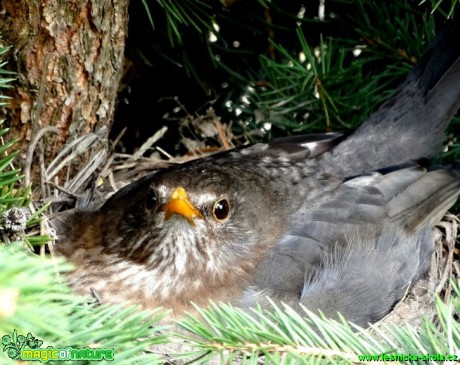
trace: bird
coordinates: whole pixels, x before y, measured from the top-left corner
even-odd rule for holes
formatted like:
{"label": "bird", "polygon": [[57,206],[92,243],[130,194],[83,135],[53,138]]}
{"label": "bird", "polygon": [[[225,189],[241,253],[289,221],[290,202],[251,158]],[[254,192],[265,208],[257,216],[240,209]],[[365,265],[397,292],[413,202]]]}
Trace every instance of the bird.
{"label": "bird", "polygon": [[171,308],[175,317],[192,309],[192,303],[205,308],[210,300],[228,302],[247,310],[257,305],[269,308],[269,298],[301,311],[302,306],[337,319],[340,314],[360,326],[366,326],[381,319],[428,268],[433,246],[433,227],[456,201],[460,192],[460,170],[455,166],[431,166],[425,162],[438,153],[444,141],[444,130],[460,105],[460,65],[459,24],[451,23],[435,39],[431,47],[412,70],[395,95],[349,136],[333,133],[287,137],[214,154],[155,172],[122,188],[97,209],[77,209],[64,212],[51,221],[57,232],[56,252],[74,262],[75,268],[69,275],[69,283],[80,293],[96,292],[102,301],[113,303],[135,303],[147,308],[162,307]]}

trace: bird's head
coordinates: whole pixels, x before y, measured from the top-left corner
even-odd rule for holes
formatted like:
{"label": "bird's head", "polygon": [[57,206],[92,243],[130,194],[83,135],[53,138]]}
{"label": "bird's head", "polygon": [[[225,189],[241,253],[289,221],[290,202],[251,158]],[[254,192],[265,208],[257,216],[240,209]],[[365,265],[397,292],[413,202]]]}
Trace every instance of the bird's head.
{"label": "bird's head", "polygon": [[[120,250],[126,257],[152,266],[173,265],[178,274],[191,270],[205,270],[210,276],[224,274],[226,266],[253,266],[258,260],[257,258],[276,242],[286,228],[279,208],[280,196],[273,196],[280,193],[272,188],[265,178],[250,173],[239,167],[226,166],[222,167],[193,164],[185,174],[183,168],[166,170],[154,176],[139,189],[119,198],[115,196],[101,209],[109,215],[111,209],[121,203],[122,209],[114,208],[118,211],[115,231],[119,241],[116,250]],[[247,262],[247,257],[252,257],[251,262]]]}
{"label": "bird's head", "polygon": [[76,212],[68,215],[58,229],[58,251],[71,258],[76,248],[97,250],[99,260],[106,255],[139,265],[153,271],[179,277],[201,274],[210,282],[223,280],[230,275],[246,278],[269,249],[276,243],[288,226],[288,217],[283,213],[284,190],[279,184],[272,184],[266,176],[249,171],[238,164],[226,164],[224,168],[204,161],[177,168],[166,169],[127,186],[111,197],[97,212]]}

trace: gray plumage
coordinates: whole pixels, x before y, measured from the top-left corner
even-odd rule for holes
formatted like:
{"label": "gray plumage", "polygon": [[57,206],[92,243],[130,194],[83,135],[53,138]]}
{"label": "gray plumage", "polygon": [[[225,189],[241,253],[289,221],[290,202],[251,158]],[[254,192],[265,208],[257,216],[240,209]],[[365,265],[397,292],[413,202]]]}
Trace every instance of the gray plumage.
{"label": "gray plumage", "polygon": [[301,304],[313,310],[319,309],[330,317],[337,318],[337,312],[341,312],[347,319],[364,326],[382,318],[404,294],[407,289],[428,269],[433,248],[433,227],[457,198],[460,192],[460,171],[442,169],[428,172],[418,165],[385,174],[376,173],[345,182],[324,202],[297,215],[289,232],[268,254],[264,261],[258,266],[255,284],[242,294],[239,304],[244,307],[267,302],[267,296],[295,307]]}

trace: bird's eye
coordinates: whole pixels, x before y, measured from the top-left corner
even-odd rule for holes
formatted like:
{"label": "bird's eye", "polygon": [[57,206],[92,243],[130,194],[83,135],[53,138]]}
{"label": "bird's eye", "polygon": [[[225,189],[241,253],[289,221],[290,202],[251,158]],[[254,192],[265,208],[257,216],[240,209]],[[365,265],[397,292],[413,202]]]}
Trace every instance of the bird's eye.
{"label": "bird's eye", "polygon": [[214,204],[212,212],[213,218],[218,222],[224,222],[229,218],[230,214],[230,204],[228,200],[224,198],[217,200]]}
{"label": "bird's eye", "polygon": [[151,210],[156,207],[157,201],[157,196],[153,188],[149,188],[149,189],[146,196],[145,202],[145,206],[147,210]]}

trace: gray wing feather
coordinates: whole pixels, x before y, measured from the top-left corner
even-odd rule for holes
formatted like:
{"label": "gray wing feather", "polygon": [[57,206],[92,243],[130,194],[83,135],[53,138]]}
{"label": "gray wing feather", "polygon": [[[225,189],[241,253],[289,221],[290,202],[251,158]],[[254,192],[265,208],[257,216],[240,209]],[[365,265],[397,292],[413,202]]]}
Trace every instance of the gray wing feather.
{"label": "gray wing feather", "polygon": [[427,270],[433,248],[432,228],[460,194],[460,170],[441,169],[428,172],[420,167],[412,167],[392,172],[385,175],[377,173],[347,181],[327,200],[316,205],[312,203],[296,216],[291,230],[267,256],[264,262],[259,265],[254,285],[243,294],[239,304],[243,306],[252,306],[256,302],[266,305],[266,295],[295,307],[302,303],[312,310],[319,310],[334,318],[339,311],[348,319],[363,326],[383,317],[402,296],[407,288]]}

